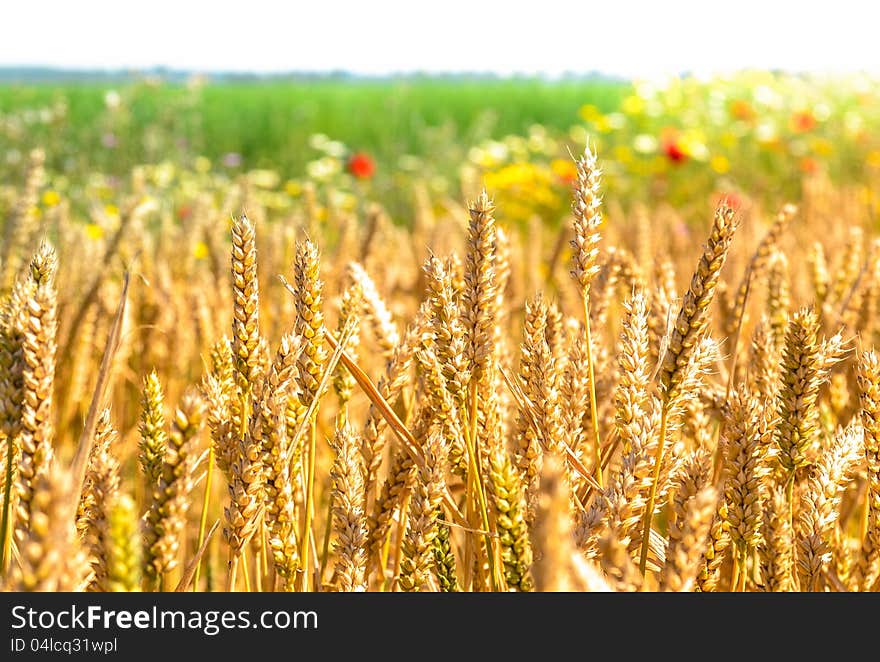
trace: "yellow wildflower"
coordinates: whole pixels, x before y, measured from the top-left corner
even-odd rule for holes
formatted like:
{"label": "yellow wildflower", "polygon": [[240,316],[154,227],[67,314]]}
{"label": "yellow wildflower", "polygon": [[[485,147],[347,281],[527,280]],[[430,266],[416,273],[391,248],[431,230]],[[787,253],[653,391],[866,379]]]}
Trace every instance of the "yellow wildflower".
{"label": "yellow wildflower", "polygon": [[630,95],[624,99],[621,105],[621,109],[625,114],[632,115],[638,115],[645,111],[645,101],[639,95]]}
{"label": "yellow wildflower", "polygon": [[61,199],[59,193],[54,190],[48,190],[43,193],[42,198],[43,205],[47,207],[53,207],[59,204]]}
{"label": "yellow wildflower", "polygon": [[730,163],[728,158],[722,155],[715,155],[711,157],[709,164],[712,170],[719,174],[726,174],[730,169]]}

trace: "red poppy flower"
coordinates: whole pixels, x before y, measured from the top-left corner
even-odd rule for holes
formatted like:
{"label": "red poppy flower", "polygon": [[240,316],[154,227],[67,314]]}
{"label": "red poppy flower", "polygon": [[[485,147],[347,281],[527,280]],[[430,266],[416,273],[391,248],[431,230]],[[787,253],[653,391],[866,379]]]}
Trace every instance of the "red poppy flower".
{"label": "red poppy flower", "polygon": [[808,132],[814,129],[817,125],[817,121],[814,115],[809,111],[799,111],[792,115],[790,124],[793,131],[801,133]]}
{"label": "red poppy flower", "polygon": [[674,163],[679,164],[683,162],[687,159],[687,154],[679,143],[674,140],[664,142],[663,146],[663,150],[668,159]]}
{"label": "red poppy flower", "polygon": [[358,179],[369,179],[375,174],[375,163],[369,155],[363,152],[356,152],[350,156],[347,165],[348,172]]}

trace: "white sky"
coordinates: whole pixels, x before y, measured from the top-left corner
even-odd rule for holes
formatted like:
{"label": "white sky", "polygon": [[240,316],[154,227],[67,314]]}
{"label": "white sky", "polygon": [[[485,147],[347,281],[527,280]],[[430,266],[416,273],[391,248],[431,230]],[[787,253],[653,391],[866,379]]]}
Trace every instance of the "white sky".
{"label": "white sky", "polygon": [[880,71],[877,11],[870,0],[801,1],[781,0],[733,0],[726,2],[679,0],[636,2],[629,0],[510,0],[506,2],[471,0],[435,0],[404,3],[376,0],[355,2],[246,0],[203,2],[180,0],[7,0],[0,11],[0,65],[47,65],[74,68],[146,68],[158,65],[197,70],[272,71],[344,69],[358,73],[379,74],[400,71],[493,71],[501,74],[583,72],[594,70],[626,76],[647,76],[691,70],[702,74],[751,67],[817,71]]}

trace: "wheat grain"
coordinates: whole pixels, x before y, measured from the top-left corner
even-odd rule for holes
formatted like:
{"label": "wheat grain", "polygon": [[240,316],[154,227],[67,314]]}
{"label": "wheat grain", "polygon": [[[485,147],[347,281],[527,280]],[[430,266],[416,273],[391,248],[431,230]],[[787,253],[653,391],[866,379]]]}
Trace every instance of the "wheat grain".
{"label": "wheat grain", "polygon": [[120,467],[112,447],[117,440],[118,434],[111,424],[109,409],[104,409],[99,417],[79,504],[77,516],[77,527],[89,553],[93,574],[87,590],[103,592],[110,590],[107,553],[109,542],[107,538],[109,526],[109,506],[117,496],[120,485]]}
{"label": "wheat grain", "polygon": [[144,575],[150,581],[154,583],[177,566],[181,535],[189,505],[189,495],[192,489],[197,461],[196,445],[204,414],[204,403],[194,390],[189,390],[182,398],[173,418],[161,474],[153,493],[152,504],[147,516],[144,553]]}
{"label": "wheat grain", "polygon": [[680,531],[680,535],[670,539],[670,543],[667,549],[667,561],[660,575],[660,586],[662,590],[683,592],[692,590],[705,546],[705,542],[714,516],[718,494],[714,486],[705,486],[690,499]]}
{"label": "wheat grain", "polygon": [[506,581],[509,588],[521,591],[529,591],[533,589],[530,573],[532,558],[531,543],[529,537],[529,528],[526,522],[526,497],[521,477],[505,451],[498,449],[490,458],[489,490],[493,507],[501,551],[501,557]]}
{"label": "wheat grain", "polygon": [[335,547],[338,558],[335,572],[338,590],[348,592],[366,590],[367,549],[368,535],[366,523],[363,484],[363,466],[359,451],[358,437],[346,428],[340,428],[336,433],[334,439],[334,447],[336,455],[331,471],[333,514],[333,525],[337,536]]}
{"label": "wheat grain", "polygon": [[[47,470],[53,455],[53,427],[52,406],[56,357],[57,313],[57,294],[54,284],[54,275],[50,271],[43,274],[40,284],[33,281],[17,322],[22,336],[22,397],[19,441],[21,458],[19,463],[17,489],[18,506],[16,524],[16,537],[22,540],[29,526],[33,487],[41,473]],[[46,260],[47,266],[55,263],[51,260]]]}
{"label": "wheat grain", "polygon": [[150,488],[158,482],[167,444],[167,436],[164,409],[164,394],[156,371],[152,370],[144,380],[141,403],[141,415],[139,428],[140,438],[140,466]]}

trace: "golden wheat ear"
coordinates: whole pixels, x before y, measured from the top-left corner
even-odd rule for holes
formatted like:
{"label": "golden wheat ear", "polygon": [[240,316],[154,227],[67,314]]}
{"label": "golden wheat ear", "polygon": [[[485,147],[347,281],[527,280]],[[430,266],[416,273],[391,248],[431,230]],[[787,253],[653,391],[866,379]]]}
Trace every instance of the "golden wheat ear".
{"label": "golden wheat ear", "polygon": [[[260,337],[259,322],[259,290],[257,276],[257,259],[256,236],[254,224],[243,214],[232,223],[232,246],[231,263],[233,291],[232,351],[234,370],[234,377],[240,399],[245,399],[247,394],[256,386],[259,367],[257,352]],[[246,422],[248,408],[244,406],[241,416],[245,419],[241,424],[242,429]]]}
{"label": "golden wheat ear", "polygon": [[114,447],[119,435],[110,422],[110,409],[104,409],[99,417],[83,488],[80,495],[77,517],[77,527],[88,551],[94,575],[87,590],[105,592],[110,590],[109,567],[107,556],[110,514],[109,507],[118,496],[121,481],[119,464]]}
{"label": "golden wheat ear", "polygon": [[533,591],[533,582],[531,576],[532,552],[528,525],[526,521],[527,507],[526,495],[520,473],[511,461],[507,453],[499,448],[490,458],[489,492],[498,531],[504,575],[509,589],[520,591]]}
{"label": "golden wheat ear", "polygon": [[758,547],[761,566],[761,588],[767,592],[787,592],[793,590],[793,568],[794,558],[793,535],[789,504],[785,491],[781,486],[773,489],[767,494],[764,503],[762,544]]}
{"label": "golden wheat ear", "polygon": [[19,563],[12,568],[10,586],[16,591],[56,592],[82,591],[90,580],[91,574],[89,565],[76,532],[74,518],[77,500],[74,477],[69,471],[53,461],[46,470],[39,474],[33,484],[29,526],[19,542]]}
{"label": "golden wheat ear", "polygon": [[709,321],[709,309],[738,224],[735,211],[723,203],[716,211],[709,239],[701,256],[667,340],[665,351],[661,359],[658,377],[663,402],[659,430],[659,439],[654,466],[655,476],[650,490],[644,518],[639,566],[641,572],[645,574],[648,555],[651,525],[653,519],[658,480],[666,447],[666,436],[672,402],[677,394],[685,390],[681,388],[684,379],[693,371],[696,350],[706,347],[702,343]]}
{"label": "golden wheat ear", "polygon": [[111,592],[140,592],[142,583],[142,569],[139,518],[134,500],[126,494],[117,494],[107,505],[108,516],[105,543],[105,553],[107,572],[107,590]]}
{"label": "golden wheat ear", "polygon": [[856,590],[871,590],[880,570],[880,357],[875,350],[867,350],[858,356],[857,379],[861,409],[861,421],[864,435],[863,440],[867,483],[863,531],[861,531],[861,548],[854,571],[854,583]]}
{"label": "golden wheat ear", "polygon": [[598,263],[598,243],[600,239],[598,229],[602,221],[600,209],[601,203],[600,188],[601,174],[596,155],[588,146],[583,154],[576,162],[577,179],[574,188],[572,209],[574,237],[571,242],[573,253],[573,263],[571,274],[579,287],[584,316],[585,342],[593,450],[594,470],[597,482],[603,486],[603,477],[595,370],[594,345],[591,329],[591,318],[590,293],[592,284],[601,269]]}
{"label": "golden wheat ear", "polygon": [[718,496],[717,490],[713,486],[709,485],[704,487],[690,499],[683,520],[679,535],[671,537],[666,553],[666,562],[660,574],[659,583],[661,590],[683,592],[692,591],[695,583],[706,541],[715,512]]}
{"label": "golden wheat ear", "polygon": [[437,591],[438,587],[432,571],[433,561],[433,544],[437,534],[437,524],[435,514],[440,505],[445,484],[447,450],[442,435],[436,434],[430,437],[424,448],[426,464],[420,471],[418,480],[410,501],[407,528],[401,548],[402,555],[398,583],[401,590],[410,592],[417,591]]}
{"label": "golden wheat ear", "polygon": [[144,575],[149,589],[157,585],[163,591],[165,575],[178,566],[178,553],[190,503],[190,495],[195,479],[195,472],[199,459],[197,450],[198,436],[204,417],[204,402],[195,389],[190,389],[183,396],[173,418],[159,481],[154,489],[150,510],[147,515],[144,543]]}
{"label": "golden wheat ear", "polygon": [[337,559],[334,575],[336,579],[335,589],[345,592],[367,590],[368,533],[365,510],[365,498],[363,486],[364,474],[363,460],[360,454],[360,439],[350,429],[343,427],[337,430],[333,442],[335,457],[330,476],[333,526],[336,537],[334,548]]}
{"label": "golden wheat ear", "polygon": [[139,429],[140,437],[140,453],[139,460],[141,469],[150,488],[158,482],[167,444],[167,434],[164,407],[164,394],[156,371],[152,370],[144,379],[141,402],[141,413]]}
{"label": "golden wheat ear", "polygon": [[795,565],[800,591],[822,591],[825,584],[825,573],[834,548],[833,537],[839,516],[839,507],[843,491],[859,458],[863,435],[861,424],[853,423],[847,428],[837,432],[830,447],[822,453],[801,491],[798,507],[798,517],[794,525],[796,557]]}
{"label": "golden wheat ear", "polygon": [[19,435],[20,457],[18,469],[17,496],[18,505],[15,523],[16,539],[23,540],[29,528],[34,486],[42,473],[47,471],[52,460],[54,433],[52,412],[57,344],[57,311],[58,299],[54,276],[57,265],[53,251],[44,243],[34,258],[35,267],[30,270],[26,294],[17,322],[21,335],[22,369],[22,392]]}

